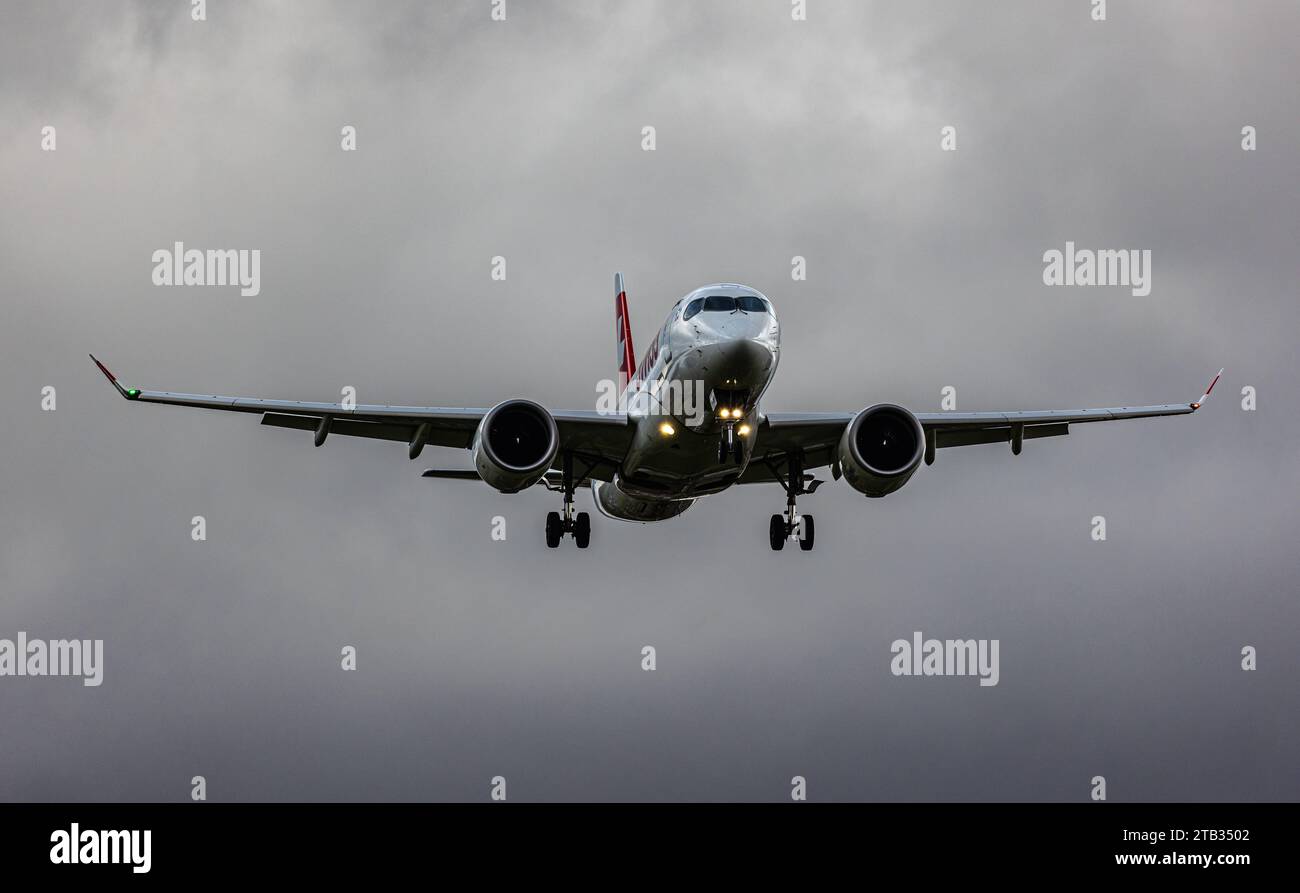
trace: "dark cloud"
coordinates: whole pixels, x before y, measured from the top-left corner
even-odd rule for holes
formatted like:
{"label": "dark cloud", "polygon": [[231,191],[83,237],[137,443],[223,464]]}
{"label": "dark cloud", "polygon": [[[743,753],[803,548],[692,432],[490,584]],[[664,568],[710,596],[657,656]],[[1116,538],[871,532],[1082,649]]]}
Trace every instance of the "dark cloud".
{"label": "dark cloud", "polygon": [[[815,799],[1082,799],[1099,773],[1114,800],[1296,799],[1296,500],[1296,120],[1293,4],[1110,4],[1109,22],[1091,23],[1087,3],[810,3],[808,22],[792,24],[784,4],[735,3],[510,3],[508,23],[491,24],[487,4],[209,4],[209,22],[191,23],[185,4],[5,4],[0,32],[0,266],[5,276],[0,363],[10,402],[0,483],[0,635],[105,638],[105,683],[0,678],[0,797],[7,799],[185,799],[191,775],[206,774],[212,799],[484,798],[492,775],[506,775],[512,799],[783,799],[799,773]],[[324,400],[352,384],[363,402],[486,405],[511,395],[585,409],[614,366],[609,304],[612,272],[626,273],[636,335],[645,339],[674,299],[702,282],[738,278],[773,297],[783,323],[784,360],[767,408],[845,409],[888,398],[927,411],[952,384],[964,410],[1192,400],[1219,365],[1229,367],[1216,398],[1195,417],[1077,428],[1062,441],[948,451],[893,497],[870,502],[833,483],[805,502],[820,528],[816,553],[769,553],[764,528],[783,495],[758,487],[706,500],[678,520],[646,528],[598,520],[590,552],[545,550],[541,524],[551,498],[418,478],[421,468],[463,455],[406,457],[403,445],[332,441],[317,451],[306,434],[258,428],[254,419],[121,403],[85,359],[90,349],[138,386]],[[173,242],[263,250],[261,296],[151,286],[151,252]],[[919,629],[932,636],[1000,638],[1001,684],[889,676],[889,642]],[[1043,287],[1041,254],[1065,243],[1154,251],[1153,293]],[[358,647],[358,673],[337,669],[343,643]],[[958,152],[939,152],[939,127],[958,127]],[[359,152],[338,150],[342,125],[358,127]],[[1259,127],[1259,151],[1239,150],[1242,125]],[[1089,541],[1092,515],[1108,517],[1108,542]],[[58,152],[39,151],[43,125],[58,126]],[[39,411],[41,386],[58,387],[58,411]],[[1258,388],[1259,412],[1238,409],[1242,386]],[[1259,671],[1239,670],[1244,644],[1259,648]],[[656,673],[638,669],[643,644],[659,649]],[[789,280],[794,254],[808,257],[808,282]],[[508,257],[508,281],[488,279],[493,255]],[[208,518],[208,542],[188,538],[194,514]],[[495,514],[508,518],[508,542],[488,538]],[[657,152],[639,150],[643,125],[657,127]]]}

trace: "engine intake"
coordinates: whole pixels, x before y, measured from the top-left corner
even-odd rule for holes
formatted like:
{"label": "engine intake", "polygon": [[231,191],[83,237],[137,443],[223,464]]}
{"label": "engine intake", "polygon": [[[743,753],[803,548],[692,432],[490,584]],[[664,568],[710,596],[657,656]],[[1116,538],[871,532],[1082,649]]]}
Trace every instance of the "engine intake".
{"label": "engine intake", "polygon": [[559,447],[558,429],[552,416],[544,407],[532,401],[517,399],[503,402],[492,409],[482,419],[474,437],[472,451],[475,467],[481,479],[504,494],[517,492],[535,484],[551,466]]}
{"label": "engine intake", "polygon": [[912,413],[900,406],[892,404],[877,404],[861,411],[845,429],[838,446],[838,461],[844,477],[853,488],[869,497],[880,498],[902,487],[916,471],[924,454],[925,438],[922,426]]}

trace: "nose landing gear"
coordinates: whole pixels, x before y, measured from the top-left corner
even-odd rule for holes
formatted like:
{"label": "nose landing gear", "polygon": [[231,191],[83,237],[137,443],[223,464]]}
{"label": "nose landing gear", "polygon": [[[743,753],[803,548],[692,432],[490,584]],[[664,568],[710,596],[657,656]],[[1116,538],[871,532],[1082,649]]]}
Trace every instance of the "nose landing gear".
{"label": "nose landing gear", "polygon": [[[717,412],[721,427],[718,454],[718,464],[725,464],[730,456],[738,465],[744,463],[744,450],[736,429],[745,416],[745,408],[749,399],[749,393],[746,389],[733,390],[715,389],[710,393],[710,406]],[[729,385],[737,383],[730,380]]]}
{"label": "nose landing gear", "polygon": [[734,422],[723,423],[719,444],[719,464],[725,464],[729,457],[733,457],[736,464],[742,464],[744,457],[743,446],[736,433]]}

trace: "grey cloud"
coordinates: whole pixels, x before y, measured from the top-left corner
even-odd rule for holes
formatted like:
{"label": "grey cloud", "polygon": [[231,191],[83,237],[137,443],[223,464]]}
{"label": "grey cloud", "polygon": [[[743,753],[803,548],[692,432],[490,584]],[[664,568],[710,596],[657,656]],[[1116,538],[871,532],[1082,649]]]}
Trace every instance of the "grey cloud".
{"label": "grey cloud", "polygon": [[[184,4],[5,3],[0,38],[0,266],[5,272],[0,362],[9,402],[0,485],[0,633],[105,639],[104,685],[0,678],[2,799],[186,799],[193,774],[206,775],[212,799],[483,799],[492,775],[506,775],[512,799],[783,799],[800,773],[814,799],[1082,799],[1098,773],[1116,800],[1296,799],[1296,501],[1296,120],[1293,3],[1110,5],[1110,22],[1091,23],[1084,3],[809,3],[809,22],[792,24],[784,4],[733,3],[510,3],[508,23],[490,23],[486,4],[209,4],[209,22],[191,23]],[[706,500],[676,521],[645,528],[598,520],[589,552],[545,550],[540,529],[550,498],[418,478],[423,466],[465,459],[431,450],[411,464],[401,444],[328,442],[222,415],[123,404],[85,358],[92,349],[129,383],[185,390],[331,400],[348,384],[367,402],[486,405],[514,394],[584,409],[613,370],[609,294],[614,270],[626,273],[636,336],[646,339],[674,299],[702,282],[737,278],[767,292],[782,316],[784,359],[767,408],[852,409],[883,398],[930,410],[949,384],[966,410],[1192,400],[1221,364],[1226,380],[1197,417],[1085,427],[1014,457],[994,446],[948,451],[899,493],[877,503],[831,483],[802,505],[819,520],[816,553],[769,553],[763,531],[782,494],[757,486]],[[173,242],[262,249],[261,296],[152,287],[150,253]],[[1001,640],[1000,685],[889,675],[890,641],[914,632]],[[1065,242],[1153,250],[1154,292],[1044,288],[1041,253]],[[341,645],[358,647],[358,673],[338,670]],[[359,152],[338,151],[342,125],[358,127]],[[59,127],[58,152],[40,152],[40,127]],[[1238,409],[1242,385],[1259,388],[1259,412]],[[1087,538],[1093,514],[1109,518],[1106,544]],[[943,125],[958,126],[958,152],[938,151]],[[1259,648],[1259,671],[1238,669],[1243,644]],[[1259,151],[1238,148],[1245,123],[1259,127]],[[808,257],[808,282],[789,280],[794,254]],[[492,256],[508,257],[508,281],[488,279]],[[658,648],[659,670],[639,670],[642,645]],[[194,514],[208,518],[208,542],[188,538]],[[58,411],[38,410],[45,384],[58,387]],[[488,538],[495,514],[509,519],[506,544]],[[645,124],[658,128],[657,152],[639,150]]]}

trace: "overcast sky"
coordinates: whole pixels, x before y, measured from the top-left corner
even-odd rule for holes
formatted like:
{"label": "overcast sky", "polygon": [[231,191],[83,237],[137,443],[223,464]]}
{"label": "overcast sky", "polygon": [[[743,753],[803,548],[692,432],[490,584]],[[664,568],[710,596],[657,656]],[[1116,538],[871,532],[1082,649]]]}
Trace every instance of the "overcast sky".
{"label": "overcast sky", "polygon": [[[185,2],[0,3],[0,370],[8,398],[0,483],[0,637],[104,639],[104,681],[0,677],[0,799],[184,800],[201,774],[211,799],[487,799],[491,777],[505,776],[510,799],[789,799],[791,776],[806,776],[810,800],[1086,800],[1099,774],[1112,801],[1300,798],[1297,396],[1297,6],[1292,2],[1121,2],[1095,23],[1088,2],[808,2],[807,22],[792,22],[788,1],[509,3],[506,22],[490,21],[491,3],[212,2],[198,23]],[[92,350],[130,386],[332,402],[350,385],[361,402],[481,406],[519,395],[564,409],[594,409],[597,381],[615,376],[611,278],[622,270],[641,349],[677,297],[708,281],[741,280],[770,296],[782,321],[783,359],[766,410],[851,410],[885,399],[930,412],[950,385],[962,410],[1065,408],[1192,401],[1221,365],[1225,379],[1197,416],[1075,427],[1068,438],[947,450],[895,495],[872,501],[833,481],[800,505],[818,519],[817,551],[770,552],[765,528],[785,498],[775,485],[715,495],[669,523],[641,527],[595,518],[591,550],[544,548],[543,517],[560,502],[540,489],[508,497],[471,482],[421,480],[423,467],[466,463],[464,453],[339,438],[313,450],[310,433],[258,427],[257,417],[123,403],[85,357]],[[919,630],[929,637],[999,639],[1000,683],[890,675],[890,642]],[[261,293],[153,286],[151,253],[173,245],[261,250]],[[1042,254],[1066,244],[1152,251],[1152,289],[1045,287]],[[941,127],[956,127],[957,151],[940,150]],[[342,646],[356,646],[358,670],[340,669]],[[357,151],[340,150],[342,126],[356,127]],[[641,671],[642,646],[657,648],[657,670]],[[490,279],[492,257],[507,258],[507,281]],[[1093,516],[1106,516],[1107,541],[1090,539]],[[192,516],[206,517],[207,541],[191,540]],[[1242,647],[1258,649],[1258,670],[1242,671]],[[507,518],[507,541],[490,539],[493,516]],[[807,258],[807,281],[790,278],[793,256]],[[41,151],[44,126],[56,127],[57,150]],[[43,387],[56,387],[56,411],[41,411]],[[1257,150],[1242,151],[1245,125],[1257,128]],[[642,151],[642,127],[656,128],[656,150]]]}

